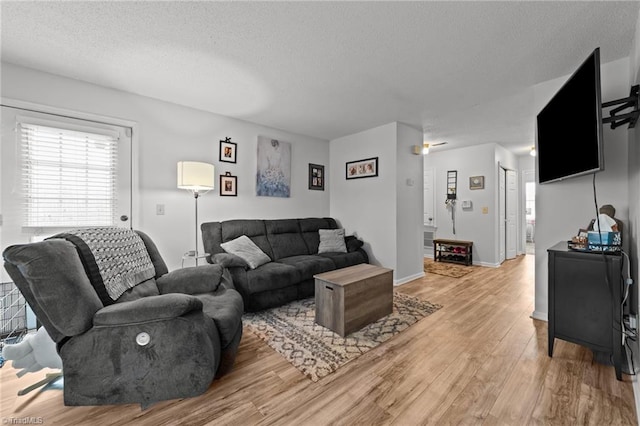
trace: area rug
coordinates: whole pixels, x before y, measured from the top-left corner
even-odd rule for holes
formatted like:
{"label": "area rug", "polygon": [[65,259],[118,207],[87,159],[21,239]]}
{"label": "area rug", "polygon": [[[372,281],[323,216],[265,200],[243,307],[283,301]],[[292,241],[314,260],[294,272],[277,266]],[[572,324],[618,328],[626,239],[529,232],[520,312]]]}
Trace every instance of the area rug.
{"label": "area rug", "polygon": [[468,274],[473,271],[473,267],[471,266],[458,265],[444,262],[436,262],[432,260],[425,259],[424,264],[424,272],[432,273],[444,276],[456,278],[460,278]]}
{"label": "area rug", "polygon": [[394,291],[394,306],[393,313],[344,338],[326,328],[315,323],[315,303],[313,298],[296,301],[280,307],[243,316],[243,321],[250,330],[309,378],[315,382],[333,372],[343,365],[374,348],[442,307],[420,299]]}

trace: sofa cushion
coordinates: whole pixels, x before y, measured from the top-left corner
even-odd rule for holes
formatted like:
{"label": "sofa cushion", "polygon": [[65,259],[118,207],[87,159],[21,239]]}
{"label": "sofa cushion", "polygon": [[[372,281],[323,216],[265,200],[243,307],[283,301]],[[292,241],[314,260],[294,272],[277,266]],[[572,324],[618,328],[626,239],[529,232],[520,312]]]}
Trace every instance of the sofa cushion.
{"label": "sofa cushion", "polygon": [[297,219],[287,219],[283,220],[266,220],[265,223],[268,239],[274,254],[274,260],[276,260],[292,256],[309,254],[308,248],[302,236]]}
{"label": "sofa cushion", "polygon": [[367,260],[364,256],[362,251],[355,251],[357,252],[345,253],[323,253],[318,255],[318,256],[329,259],[335,264],[336,269],[339,269],[363,263],[367,263]]}
{"label": "sofa cushion", "polygon": [[300,273],[301,280],[306,280],[313,279],[314,275],[335,269],[335,264],[330,259],[315,255],[301,255],[280,259],[277,261],[292,266]]}
{"label": "sofa cushion", "polygon": [[[251,239],[260,249],[272,259],[274,258],[273,252],[270,245],[267,235],[264,220],[229,220],[221,223],[220,238],[218,244],[232,240],[240,236],[245,235]],[[220,251],[212,251],[208,253],[217,253]],[[203,230],[205,224],[202,224]]]}
{"label": "sofa cushion", "polygon": [[339,227],[333,218],[305,218],[298,221],[303,238],[307,246],[309,254],[317,254],[319,245],[319,229],[335,229]]}
{"label": "sofa cushion", "polygon": [[262,265],[271,261],[271,258],[267,255],[250,239],[245,234],[235,239],[221,244],[220,245],[226,252],[239,257],[247,263],[252,270]]}
{"label": "sofa cushion", "polygon": [[319,244],[318,253],[339,252],[347,253],[347,248],[345,242],[345,230],[341,228],[339,229],[329,229],[331,230],[323,229],[319,229]]}
{"label": "sofa cushion", "polygon": [[293,266],[277,262],[271,262],[261,266],[257,269],[246,271],[247,291],[251,294],[269,290],[287,287],[295,284],[301,281],[299,272]]}

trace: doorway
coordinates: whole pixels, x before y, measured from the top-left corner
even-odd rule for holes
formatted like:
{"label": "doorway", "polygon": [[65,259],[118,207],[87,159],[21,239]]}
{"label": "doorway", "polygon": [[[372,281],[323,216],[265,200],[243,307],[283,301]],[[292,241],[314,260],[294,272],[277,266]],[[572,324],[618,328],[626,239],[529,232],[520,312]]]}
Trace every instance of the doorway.
{"label": "doorway", "polygon": [[499,233],[499,262],[501,263],[505,260],[515,258],[517,254],[517,204],[518,196],[517,171],[506,169],[501,166],[499,168]]}
{"label": "doorway", "polygon": [[535,183],[534,179],[528,179],[528,174],[524,173],[525,183],[525,253],[529,255],[535,255]]}

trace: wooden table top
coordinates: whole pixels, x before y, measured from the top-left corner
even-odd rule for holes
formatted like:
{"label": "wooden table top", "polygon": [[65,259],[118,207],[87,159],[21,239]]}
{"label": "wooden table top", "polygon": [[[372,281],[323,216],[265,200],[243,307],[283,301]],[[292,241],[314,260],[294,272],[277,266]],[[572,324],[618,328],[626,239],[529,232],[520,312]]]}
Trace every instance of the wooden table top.
{"label": "wooden table top", "polygon": [[314,278],[340,286],[344,286],[356,282],[383,274],[388,272],[392,272],[394,270],[370,264],[359,264],[356,265],[331,271],[315,275]]}

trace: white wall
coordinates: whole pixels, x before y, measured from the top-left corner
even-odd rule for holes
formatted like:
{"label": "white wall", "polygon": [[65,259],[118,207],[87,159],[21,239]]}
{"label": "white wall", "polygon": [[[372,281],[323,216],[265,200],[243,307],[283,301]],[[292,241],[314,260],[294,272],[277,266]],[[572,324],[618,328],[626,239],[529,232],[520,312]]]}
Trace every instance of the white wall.
{"label": "white wall", "polygon": [[[548,310],[548,291],[547,249],[559,242],[568,240],[577,233],[578,229],[586,227],[596,214],[593,198],[592,174],[543,185],[536,184],[536,213],[535,310],[533,314],[535,318],[546,319]],[[604,130],[604,151],[605,171],[596,174],[597,197],[598,205],[611,204],[616,208],[616,217],[629,224],[628,145],[628,132],[625,127],[612,130],[607,126]],[[603,102],[625,97],[629,95],[629,58],[601,65],[602,95]],[[536,114],[541,110],[566,80],[569,76],[534,85],[534,98]],[[628,226],[623,239],[626,247]]]}
{"label": "white wall", "polygon": [[397,232],[396,241],[397,246],[396,263],[397,276],[402,282],[424,276],[423,239],[423,231],[424,227],[423,218],[424,199],[423,184],[423,155],[415,155],[412,151],[413,146],[421,146],[423,142],[423,135],[421,131],[398,122],[397,135],[396,160],[397,168],[396,183],[397,201],[396,228]]}
{"label": "white wall", "polygon": [[[308,163],[329,166],[329,141],[294,134],[247,122],[53,75],[2,63],[1,92],[3,97],[67,109],[136,121],[138,131],[138,148],[139,196],[133,201],[139,207],[140,217],[134,219],[134,227],[148,233],[154,239],[170,269],[180,266],[182,253],[194,247],[194,200],[189,193],[176,187],[176,162],[182,160],[192,160],[210,162],[216,166],[216,176],[227,171],[238,176],[238,197],[220,197],[218,189],[199,198],[199,222],[237,218],[321,217],[329,215],[329,191],[312,191],[307,189]],[[292,143],[292,181],[291,198],[256,197],[255,192],[256,152],[258,134]],[[237,164],[218,162],[219,140],[228,137],[238,144]],[[381,171],[393,179],[394,172],[383,161]],[[156,215],[156,204],[164,204],[166,213],[162,216]],[[329,189],[333,176],[329,176],[324,188]]]}
{"label": "white wall", "polygon": [[[628,155],[629,207],[629,218],[626,224],[627,230],[627,238],[631,263],[631,277],[634,281],[634,285],[631,288],[631,312],[638,314],[640,292],[638,292],[638,284],[640,280],[638,273],[638,257],[640,254],[640,234],[639,230],[640,224],[640,131],[637,127],[627,131],[629,144],[628,151]],[[640,84],[640,13],[636,22],[636,30],[630,54],[630,77],[631,85]],[[640,342],[635,342],[634,347],[635,362],[638,366],[640,355]]]}
{"label": "white wall", "polygon": [[[496,260],[496,264],[498,264],[500,260],[500,234],[499,213],[498,215],[500,201],[499,188],[499,178],[500,168],[511,170],[518,172],[518,159],[514,154],[500,145],[495,144],[495,178],[496,180],[495,191],[494,212],[497,212],[494,216],[495,222],[494,234],[495,242],[495,250],[494,255]],[[518,236],[520,229],[516,222],[516,232]],[[521,207],[518,202],[517,207]],[[505,255],[506,253],[506,245],[505,247]]]}
{"label": "white wall", "polygon": [[[484,144],[470,147],[443,151],[432,150],[424,159],[425,167],[432,167],[435,171],[435,186],[436,202],[435,209],[438,222],[436,238],[467,240],[473,241],[473,262],[480,265],[493,266],[497,265],[496,243],[497,185],[498,180],[496,144]],[[451,211],[445,207],[446,193],[447,171],[457,171],[457,202],[455,208],[456,233],[453,235],[453,225],[451,217]],[[469,180],[470,176],[485,176],[485,189],[469,190]],[[461,207],[462,200],[470,200],[473,208],[466,210]],[[486,207],[486,213],[482,212]]]}
{"label": "white wall", "polygon": [[[371,263],[394,269],[394,283],[401,284],[423,276],[422,236],[423,224],[423,169],[422,156],[412,154],[412,146],[422,144],[422,132],[403,124],[395,122],[330,141],[330,177],[331,181],[330,202],[331,216],[339,219],[348,234],[356,232],[365,242],[364,248],[369,254]],[[346,180],[345,163],[378,156],[379,173],[378,177]]]}
{"label": "white wall", "polygon": [[518,253],[526,253],[526,195],[525,182],[535,182],[535,158],[528,154],[527,155],[519,156],[518,159],[519,186],[520,190],[519,205],[519,229],[523,231],[520,233],[520,237],[518,240]]}
{"label": "white wall", "polygon": [[[364,247],[370,257],[370,263],[394,269],[394,277],[398,278],[395,274],[397,256],[396,245],[397,226],[396,213],[396,180],[397,172],[396,159],[397,123],[392,123],[330,141],[330,169],[329,178],[331,183],[330,198],[330,215],[339,220],[348,235],[356,232],[365,243]],[[354,161],[378,156],[379,177],[346,180],[345,162]]]}

